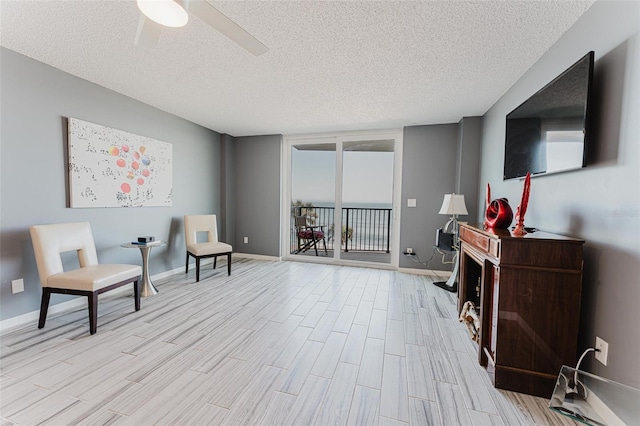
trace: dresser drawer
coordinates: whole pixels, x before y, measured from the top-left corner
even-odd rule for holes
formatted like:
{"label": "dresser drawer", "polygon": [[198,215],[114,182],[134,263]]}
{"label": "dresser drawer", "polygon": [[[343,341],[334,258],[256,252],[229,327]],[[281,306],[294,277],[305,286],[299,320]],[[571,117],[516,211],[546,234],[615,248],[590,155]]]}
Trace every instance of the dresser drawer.
{"label": "dresser drawer", "polygon": [[467,228],[465,227],[460,229],[460,238],[465,242],[484,252],[489,252],[489,246],[490,238]]}

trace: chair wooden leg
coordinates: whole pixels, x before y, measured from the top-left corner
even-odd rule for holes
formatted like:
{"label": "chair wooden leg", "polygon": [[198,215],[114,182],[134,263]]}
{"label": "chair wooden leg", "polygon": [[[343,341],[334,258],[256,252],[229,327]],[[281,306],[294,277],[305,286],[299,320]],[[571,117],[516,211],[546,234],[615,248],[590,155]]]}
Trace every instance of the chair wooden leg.
{"label": "chair wooden leg", "polygon": [[323,243],[325,254],[328,255],[327,249],[326,246],[326,241],[323,237]]}
{"label": "chair wooden leg", "polygon": [[233,254],[229,253],[227,255],[227,263],[228,274],[230,277],[231,271],[231,259],[232,255]]}
{"label": "chair wooden leg", "polygon": [[134,282],[134,287],[135,311],[139,311],[140,309],[141,289],[141,281],[142,280],[138,279]]}
{"label": "chair wooden leg", "polygon": [[91,335],[95,334],[97,330],[97,314],[98,292],[93,292],[88,295],[88,305],[89,315],[90,333]]}
{"label": "chair wooden leg", "polygon": [[315,238],[315,237],[312,233],[313,241],[313,246],[315,250],[315,255],[318,256],[317,241]]}
{"label": "chair wooden leg", "polygon": [[215,256],[214,259],[213,265],[213,269],[215,270],[217,266],[217,257],[219,256]]}
{"label": "chair wooden leg", "polygon": [[185,273],[188,273],[189,261],[189,252],[187,252],[186,255],[186,262]]}
{"label": "chair wooden leg", "polygon": [[43,287],[42,291],[43,290],[41,302],[40,316],[39,319],[38,328],[41,329],[45,326],[46,319],[50,297],[51,292],[47,287]]}
{"label": "chair wooden leg", "polygon": [[200,268],[200,257],[196,256],[196,282],[199,282]]}

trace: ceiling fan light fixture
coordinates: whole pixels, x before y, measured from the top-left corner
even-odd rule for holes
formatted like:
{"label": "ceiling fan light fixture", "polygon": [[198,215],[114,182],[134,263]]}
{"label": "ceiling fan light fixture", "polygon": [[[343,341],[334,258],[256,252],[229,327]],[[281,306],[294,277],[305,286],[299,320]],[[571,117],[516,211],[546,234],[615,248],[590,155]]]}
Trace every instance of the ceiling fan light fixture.
{"label": "ceiling fan light fixture", "polygon": [[183,27],[188,21],[188,13],[184,2],[179,0],[137,0],[137,6],[144,15],[155,22],[162,25],[170,27]]}

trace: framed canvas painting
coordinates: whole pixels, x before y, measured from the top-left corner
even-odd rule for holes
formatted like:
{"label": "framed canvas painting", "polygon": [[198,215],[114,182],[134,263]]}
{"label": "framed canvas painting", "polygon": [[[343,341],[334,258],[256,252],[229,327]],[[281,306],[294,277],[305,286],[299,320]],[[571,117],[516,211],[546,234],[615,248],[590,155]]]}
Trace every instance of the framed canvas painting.
{"label": "framed canvas painting", "polygon": [[68,118],[68,128],[70,208],[112,207],[172,206],[172,144],[73,118]]}

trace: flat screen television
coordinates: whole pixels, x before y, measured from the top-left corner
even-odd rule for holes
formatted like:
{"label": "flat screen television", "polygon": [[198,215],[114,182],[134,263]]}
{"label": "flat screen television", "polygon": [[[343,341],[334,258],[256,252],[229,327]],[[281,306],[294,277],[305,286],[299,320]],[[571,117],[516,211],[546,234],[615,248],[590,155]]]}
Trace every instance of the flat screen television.
{"label": "flat screen television", "polygon": [[505,154],[504,161],[504,180],[524,177],[529,171],[535,176],[578,169],[586,166],[586,151],[588,136],[587,119],[593,75],[594,53],[592,50],[552,81],[507,115],[506,122]]}

